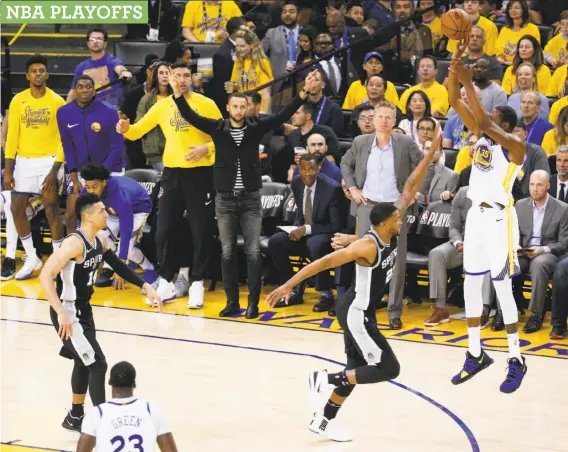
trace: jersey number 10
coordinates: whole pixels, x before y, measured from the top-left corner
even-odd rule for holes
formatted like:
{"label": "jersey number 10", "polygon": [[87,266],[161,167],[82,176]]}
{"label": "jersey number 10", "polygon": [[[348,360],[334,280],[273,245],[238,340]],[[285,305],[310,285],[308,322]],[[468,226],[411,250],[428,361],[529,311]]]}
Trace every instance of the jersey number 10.
{"label": "jersey number 10", "polygon": [[[140,452],[144,452],[143,443],[143,439],[140,435],[136,434],[131,436],[127,439],[132,448]],[[116,447],[112,452],[120,452],[124,449],[126,442],[125,438],[121,436],[116,436],[111,439],[112,446]]]}

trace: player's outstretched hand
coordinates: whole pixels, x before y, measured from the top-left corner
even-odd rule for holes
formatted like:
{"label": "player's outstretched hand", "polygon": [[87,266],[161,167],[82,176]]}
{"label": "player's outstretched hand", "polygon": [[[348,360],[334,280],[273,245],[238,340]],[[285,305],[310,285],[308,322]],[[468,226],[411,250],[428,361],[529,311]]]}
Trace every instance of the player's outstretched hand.
{"label": "player's outstretched hand", "polygon": [[119,119],[118,124],[117,122],[116,129],[117,133],[122,134],[126,133],[128,130],[130,126],[130,120],[128,119]]}
{"label": "player's outstretched hand", "polygon": [[59,325],[58,334],[62,340],[67,340],[71,338],[73,330],[72,326],[72,322],[70,318],[65,311],[58,314],[58,321]]}
{"label": "player's outstretched hand", "polygon": [[161,298],[157,293],[152,287],[149,283],[145,283],[143,287],[146,291],[147,297],[152,303],[153,308],[154,307],[158,307],[160,312],[164,311],[163,310],[163,304]]}
{"label": "player's outstretched hand", "polygon": [[284,284],[273,291],[268,295],[267,299],[267,303],[270,307],[274,307],[275,304],[280,300],[284,298],[287,305],[292,291],[292,287],[288,287],[288,285]]}
{"label": "player's outstretched hand", "polygon": [[183,94],[179,85],[179,81],[174,77],[172,72],[170,68],[168,68],[168,80],[171,87],[173,91],[174,97],[179,97]]}

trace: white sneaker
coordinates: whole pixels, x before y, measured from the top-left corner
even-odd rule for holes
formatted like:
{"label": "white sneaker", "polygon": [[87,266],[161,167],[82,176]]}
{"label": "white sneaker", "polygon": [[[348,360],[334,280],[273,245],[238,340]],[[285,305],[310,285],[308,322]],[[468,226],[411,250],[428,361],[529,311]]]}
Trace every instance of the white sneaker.
{"label": "white sneaker", "polygon": [[352,437],[348,434],[342,430],[336,419],[329,420],[322,415],[313,418],[309,426],[309,430],[316,434],[320,435],[337,442],[347,442],[352,441]]}
{"label": "white sneaker", "polygon": [[25,262],[23,267],[16,273],[15,278],[17,280],[26,280],[30,278],[34,272],[38,270],[42,267],[43,263],[42,263],[41,259],[34,254],[33,256],[28,256]]}
{"label": "white sneaker", "polygon": [[[158,290],[157,289],[159,285],[159,278],[151,284],[151,286],[154,290]],[[147,295],[146,291],[143,287],[141,290],[141,294],[143,295]]]}
{"label": "white sneaker", "polygon": [[[160,277],[159,281],[160,281],[156,290],[157,294],[161,297],[162,304],[166,304],[176,299],[175,288],[173,282],[168,282]],[[157,304],[148,298],[146,300],[146,304],[150,306],[157,307]]]}
{"label": "white sneaker", "polygon": [[309,395],[312,408],[316,416],[321,415],[326,404],[332,389],[328,382],[328,373],[326,369],[321,371],[313,372],[309,373]]}
{"label": "white sneaker", "polygon": [[177,298],[181,298],[188,295],[189,291],[189,282],[185,277],[184,275],[180,273],[174,283],[175,287],[176,296]]}
{"label": "white sneaker", "polygon": [[189,290],[189,295],[188,300],[187,307],[191,309],[199,309],[203,307],[204,301],[204,289],[203,282],[193,282]]}

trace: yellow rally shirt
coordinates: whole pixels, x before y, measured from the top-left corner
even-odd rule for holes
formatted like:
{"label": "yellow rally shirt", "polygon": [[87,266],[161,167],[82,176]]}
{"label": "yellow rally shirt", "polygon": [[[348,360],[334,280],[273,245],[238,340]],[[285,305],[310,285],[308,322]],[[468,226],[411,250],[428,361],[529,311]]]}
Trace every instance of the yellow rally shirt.
{"label": "yellow rally shirt", "polygon": [[[366,86],[362,84],[360,80],[355,80],[350,86],[347,93],[342,107],[343,109],[352,110],[359,105],[368,101],[366,89]],[[399,102],[399,97],[395,87],[390,81],[387,82],[386,90],[384,96],[385,100],[397,106]]]}
{"label": "yellow rally shirt", "polygon": [[399,106],[403,114],[406,114],[406,104],[409,97],[414,91],[420,90],[424,91],[430,100],[432,112],[436,111],[443,115],[447,114],[449,107],[449,101],[447,89],[436,81],[429,88],[423,88],[421,84],[419,84],[407,89],[402,95],[400,99]]}
{"label": "yellow rally shirt", "polygon": [[[546,95],[546,93],[549,88],[552,76],[550,70],[547,66],[543,64],[537,71],[537,84],[539,92]],[[513,66],[509,66],[506,71],[503,78],[502,83],[502,87],[505,91],[507,95],[512,95],[516,82],[516,76],[513,72]]]}
{"label": "yellow rally shirt", "polygon": [[458,175],[467,167],[472,165],[472,158],[470,154],[470,146],[464,146],[459,152],[457,156],[455,165],[454,170]]}
{"label": "yellow rally shirt", "polygon": [[557,59],[565,63],[568,59],[568,50],[567,52],[568,41],[559,33],[548,42],[544,49],[544,53],[548,54]]}
{"label": "yellow rally shirt", "polygon": [[564,107],[568,106],[568,96],[566,96],[553,103],[551,108],[550,111],[548,120],[552,125],[556,126],[556,122],[561,111]]}
{"label": "yellow rally shirt", "polygon": [[10,103],[8,129],[5,152],[5,158],[14,159],[16,154],[28,158],[40,158],[55,155],[57,162],[64,162],[64,154],[56,117],[56,113],[60,106],[65,105],[65,100],[47,87],[44,97],[37,99],[33,97],[29,88],[15,96]]}
{"label": "yellow rally shirt", "polygon": [[564,86],[568,73],[568,65],[566,64],[555,70],[550,82],[546,90],[546,96],[551,97],[557,97],[559,98],[564,96]]}
{"label": "yellow rally shirt", "polygon": [[[131,126],[124,136],[128,139],[133,141],[139,139],[159,124],[166,139],[166,144],[163,156],[164,167],[175,168],[188,168],[206,166],[213,166],[215,159],[215,150],[210,136],[198,130],[182,118],[172,96],[156,103],[140,120]],[[200,94],[192,93],[188,101],[189,106],[201,116],[219,120],[222,116],[214,101]],[[205,156],[196,162],[186,161],[184,157],[190,150],[190,146],[198,146],[208,144],[209,151]]]}
{"label": "yellow rally shirt", "polygon": [[[231,81],[238,84],[237,92],[244,92],[252,90],[273,80],[274,78],[272,71],[270,62],[265,58],[261,60],[260,64],[256,64],[251,67],[252,61],[250,58],[245,58],[243,69],[239,71],[237,62],[235,61],[231,77]],[[261,105],[261,111],[264,111],[264,96]]]}
{"label": "yellow rally shirt", "polygon": [[502,56],[508,63],[512,63],[515,55],[518,41],[525,35],[531,35],[536,38],[540,44],[540,32],[537,26],[531,23],[528,23],[518,31],[513,31],[510,27],[505,26],[500,30],[496,44],[496,56]]}
{"label": "yellow rally shirt", "polygon": [[[234,17],[239,17],[243,14],[237,5],[234,1],[225,0],[215,3],[206,3],[203,1],[195,1],[191,0],[186,4],[182,21],[182,27],[186,27],[190,29],[193,35],[201,42],[205,42],[208,31],[215,33],[215,43],[221,43],[225,40],[219,36],[221,32],[226,31],[226,25],[228,20]],[[205,10],[206,20],[204,20],[204,12]]]}
{"label": "yellow rally shirt", "polygon": [[442,29],[441,17],[437,17],[432,21],[428,23],[424,22],[422,23],[430,29],[432,37],[432,45],[434,49],[443,36]]}
{"label": "yellow rally shirt", "polygon": [[[559,146],[556,142],[555,129],[552,129],[545,133],[541,146],[544,150],[548,156],[555,155]],[[568,144],[568,140],[563,144]]]}
{"label": "yellow rally shirt", "polygon": [[[485,31],[486,42],[483,49],[486,54],[493,56],[495,55],[497,50],[496,46],[499,34],[496,24],[484,17],[480,16],[476,24],[480,27]],[[448,40],[447,50],[450,52],[454,52],[457,47],[457,40]]]}

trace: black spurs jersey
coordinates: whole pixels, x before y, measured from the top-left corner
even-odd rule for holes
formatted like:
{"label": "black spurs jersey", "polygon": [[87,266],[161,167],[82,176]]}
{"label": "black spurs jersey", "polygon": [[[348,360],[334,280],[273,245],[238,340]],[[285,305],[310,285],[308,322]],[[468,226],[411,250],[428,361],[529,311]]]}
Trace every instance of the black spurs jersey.
{"label": "black spurs jersey", "polygon": [[63,269],[57,279],[57,293],[62,301],[90,300],[94,290],[93,285],[96,279],[99,266],[103,260],[104,249],[101,241],[96,236],[94,245],[89,241],[81,230],[77,229],[74,233],[70,234],[78,237],[82,240],[84,248],[84,252],[82,260],[78,261],[71,260]]}
{"label": "black spurs jersey", "polygon": [[362,310],[366,310],[373,306],[371,294],[378,296],[382,296],[385,288],[390,281],[395,263],[397,254],[397,241],[395,237],[391,238],[390,244],[384,244],[373,230],[365,235],[372,238],[376,244],[377,248],[377,254],[376,261],[370,266],[363,266],[355,263],[355,289],[356,295],[352,305]]}

